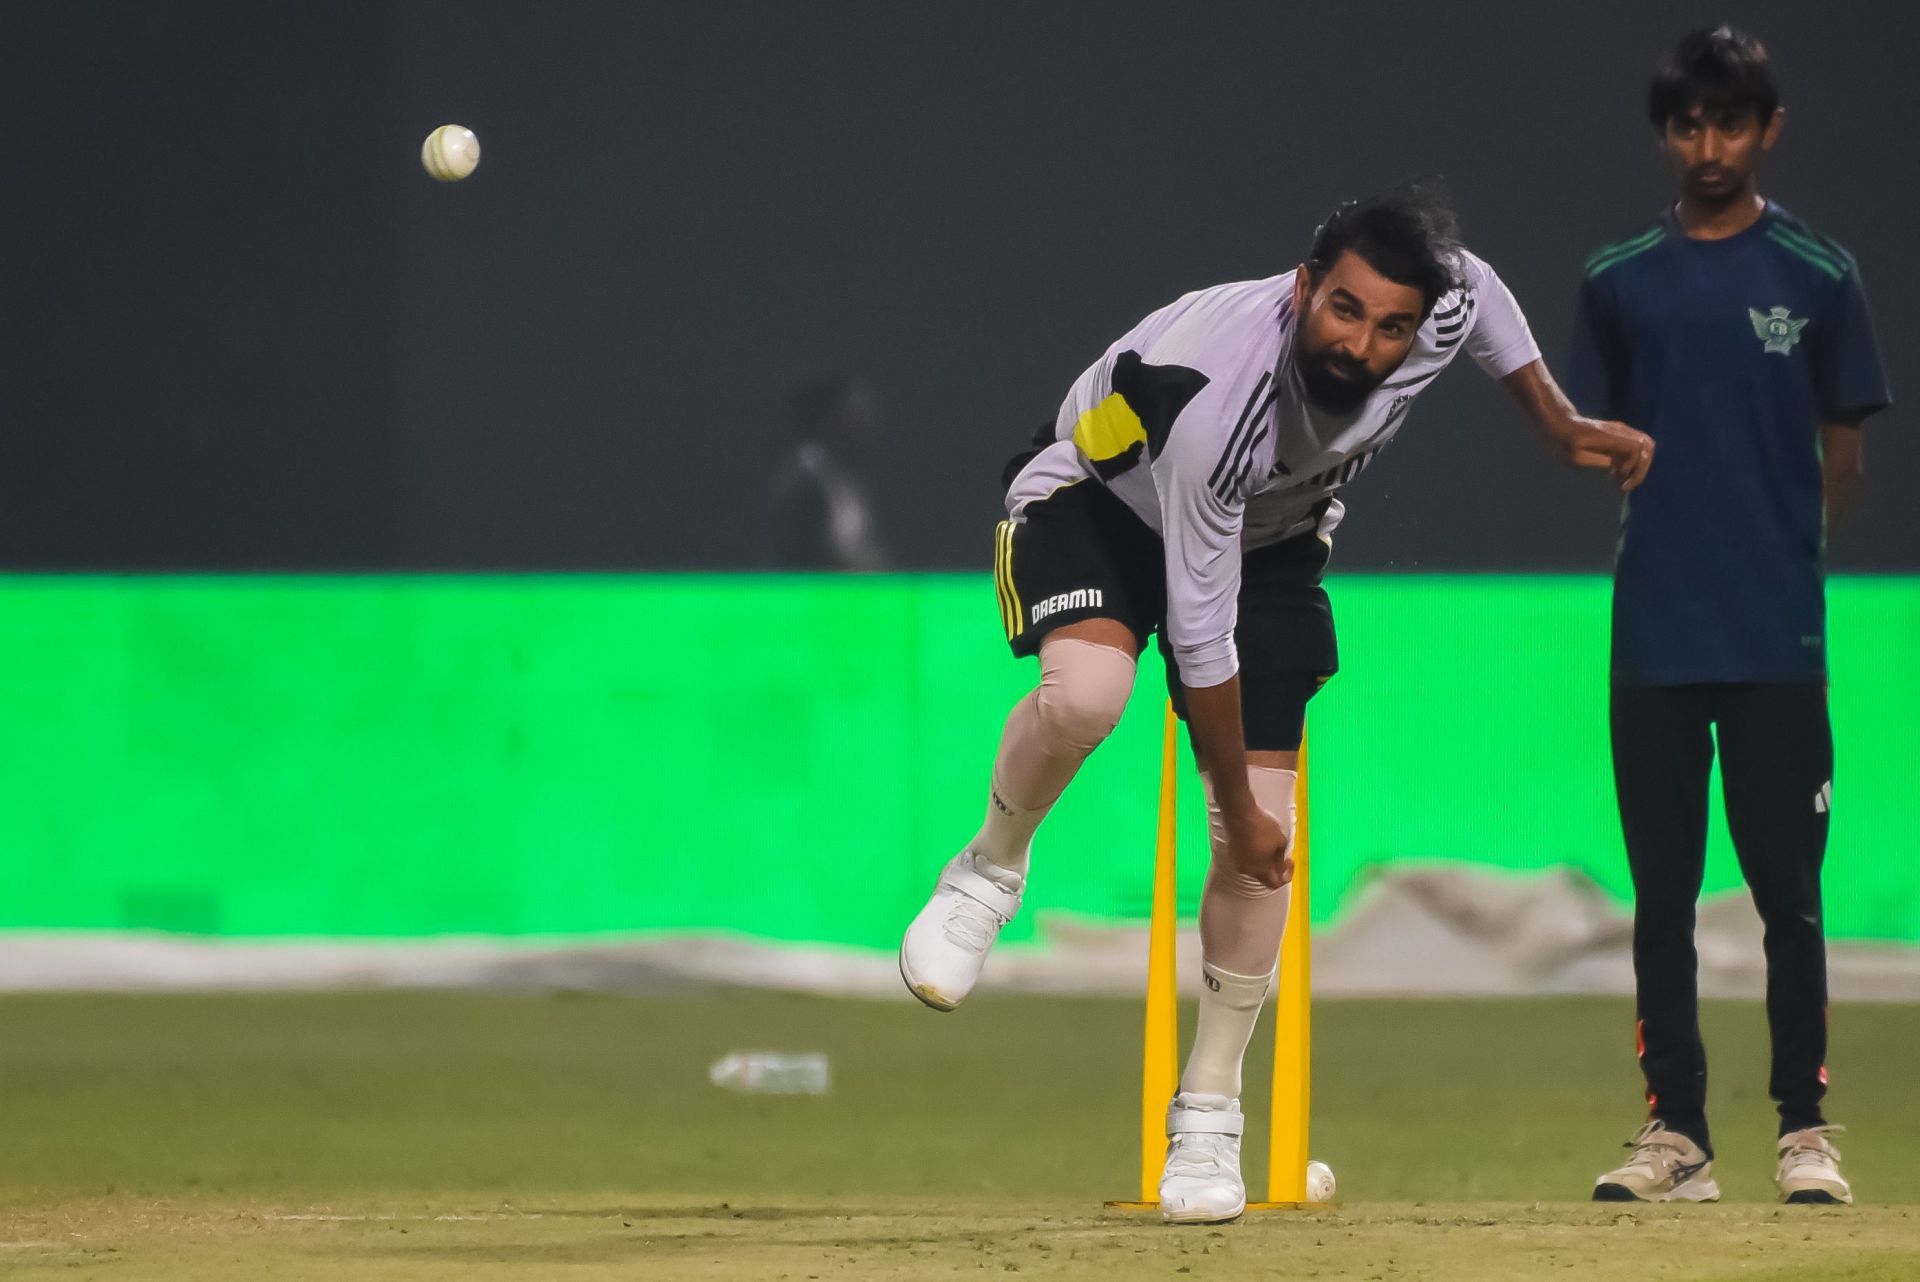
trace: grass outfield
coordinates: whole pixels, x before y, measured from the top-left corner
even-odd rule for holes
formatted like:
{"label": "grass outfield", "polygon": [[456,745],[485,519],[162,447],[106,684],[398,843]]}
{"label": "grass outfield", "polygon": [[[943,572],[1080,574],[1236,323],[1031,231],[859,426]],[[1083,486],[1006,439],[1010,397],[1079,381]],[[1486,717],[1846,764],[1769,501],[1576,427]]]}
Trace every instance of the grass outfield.
{"label": "grass outfield", "polygon": [[[1638,1118],[1628,1005],[1622,1001],[1324,1002],[1316,1013],[1315,1154],[1335,1166],[1342,1204],[1319,1213],[1277,1213],[1218,1229],[1175,1229],[1103,1211],[1101,1200],[1136,1195],[1139,1003],[984,997],[951,1017],[900,1004],[713,992],[672,999],[424,994],[178,997],[7,997],[0,1012],[0,1274],[10,1278],[508,1278],[870,1279],[1020,1273],[1041,1277],[1291,1277],[1419,1279],[1912,1279],[1920,1276],[1920,1111],[1914,1105],[1920,1007],[1848,1006],[1833,1011],[1834,1117],[1855,1129],[1840,1141],[1863,1205],[1847,1210],[1773,1205],[1763,1017],[1753,1004],[1708,1007],[1721,1207],[1624,1209],[1581,1200]],[[827,1049],[836,1088],[820,1099],[737,1096],[709,1086],[705,1066],[728,1049]],[[1265,1053],[1246,1091],[1257,1107],[1246,1169],[1264,1171]]]}

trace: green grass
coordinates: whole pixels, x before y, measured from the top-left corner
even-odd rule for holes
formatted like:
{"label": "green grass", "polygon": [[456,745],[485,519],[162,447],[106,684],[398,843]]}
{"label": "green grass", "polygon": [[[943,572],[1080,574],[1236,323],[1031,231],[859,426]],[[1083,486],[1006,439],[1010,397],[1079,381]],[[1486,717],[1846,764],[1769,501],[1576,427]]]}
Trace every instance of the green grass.
{"label": "green grass", "polygon": [[[1708,1006],[1722,1207],[1624,1211],[1581,1202],[1640,1115],[1628,1005],[1621,1001],[1323,1002],[1316,1012],[1315,1153],[1337,1170],[1342,1204],[1320,1214],[1277,1214],[1218,1230],[1174,1230],[1101,1210],[1103,1199],[1133,1197],[1137,1180],[1138,1002],[984,997],[946,1018],[903,1004],[711,992],[671,999],[424,994],[165,997],[10,997],[0,1010],[0,1272],[19,1278],[435,1277],[884,1278],[1003,1272],[1108,1278],[1272,1275],[1377,1278],[1911,1278],[1920,1275],[1920,1113],[1911,1104],[1920,1007],[1850,1006],[1833,1011],[1833,1117],[1856,1128],[1840,1142],[1863,1205],[1844,1212],[1773,1205],[1764,1022],[1757,1005]],[[706,1065],[729,1048],[826,1049],[837,1077],[825,1098],[729,1095],[706,1083]],[[1261,1034],[1245,1096],[1255,1117],[1246,1169],[1263,1172],[1267,1034]]]}

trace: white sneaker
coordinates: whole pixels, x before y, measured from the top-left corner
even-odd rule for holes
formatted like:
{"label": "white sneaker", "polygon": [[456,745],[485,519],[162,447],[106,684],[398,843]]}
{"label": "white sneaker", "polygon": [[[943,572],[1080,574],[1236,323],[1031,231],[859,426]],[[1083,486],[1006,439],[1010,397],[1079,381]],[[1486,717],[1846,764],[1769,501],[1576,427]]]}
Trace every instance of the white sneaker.
{"label": "white sneaker", "polygon": [[1853,1200],[1849,1185],[1837,1169],[1841,1155],[1826,1137],[1845,1129],[1838,1126],[1821,1126],[1791,1132],[1778,1140],[1779,1160],[1775,1179],[1785,1203],[1851,1204]]}
{"label": "white sneaker", "polygon": [[990,873],[981,871],[977,855],[965,849],[944,867],[930,900],[908,927],[900,950],[899,967],[906,986],[922,1003],[938,1011],[952,1011],[970,992],[1001,929],[1018,911],[1024,884],[1018,874],[988,863]]}
{"label": "white sneaker", "polygon": [[1597,1178],[1591,1200],[1603,1202],[1645,1201],[1650,1202],[1706,1202],[1719,1200],[1720,1190],[1712,1177],[1711,1160],[1697,1143],[1683,1135],[1666,1129],[1663,1122],[1651,1119],[1627,1144],[1634,1151],[1626,1164]]}
{"label": "white sneaker", "polygon": [[1210,1224],[1231,1221],[1245,1212],[1246,1198],[1239,1160],[1244,1119],[1237,1100],[1225,1096],[1184,1092],[1176,1095],[1169,1109],[1167,1121],[1169,1144],[1159,1191],[1160,1208],[1165,1222]]}

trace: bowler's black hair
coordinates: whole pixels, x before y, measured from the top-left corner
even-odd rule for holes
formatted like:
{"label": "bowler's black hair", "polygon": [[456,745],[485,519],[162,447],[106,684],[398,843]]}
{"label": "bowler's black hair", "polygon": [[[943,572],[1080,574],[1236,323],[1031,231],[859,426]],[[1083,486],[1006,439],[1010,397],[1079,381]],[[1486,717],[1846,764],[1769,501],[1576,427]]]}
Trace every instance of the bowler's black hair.
{"label": "bowler's black hair", "polygon": [[1339,206],[1317,230],[1306,262],[1310,279],[1317,284],[1345,252],[1354,252],[1388,280],[1418,289],[1424,298],[1423,319],[1441,296],[1458,284],[1458,220],[1442,192],[1432,183],[1411,183]]}
{"label": "bowler's black hair", "polygon": [[1664,132],[1671,120],[1700,112],[1740,114],[1751,112],[1762,126],[1770,122],[1779,105],[1779,94],[1765,47],[1754,36],[1725,24],[1698,29],[1684,35],[1655,73],[1648,95],[1648,115],[1655,129]]}

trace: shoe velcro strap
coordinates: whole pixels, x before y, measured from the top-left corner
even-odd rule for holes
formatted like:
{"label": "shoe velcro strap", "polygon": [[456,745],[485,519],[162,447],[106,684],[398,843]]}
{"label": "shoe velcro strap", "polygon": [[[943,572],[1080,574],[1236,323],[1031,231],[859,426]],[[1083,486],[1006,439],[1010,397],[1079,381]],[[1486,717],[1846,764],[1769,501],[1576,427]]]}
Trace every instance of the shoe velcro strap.
{"label": "shoe velcro strap", "polygon": [[1244,1114],[1222,1110],[1170,1109],[1167,1118],[1167,1131],[1169,1136],[1185,1133],[1209,1133],[1241,1136],[1244,1131]]}
{"label": "shoe velcro strap", "polygon": [[1020,905],[1020,897],[1007,891],[984,876],[968,868],[953,868],[944,873],[940,879],[942,885],[948,886],[987,907],[1004,921],[1012,920]]}

